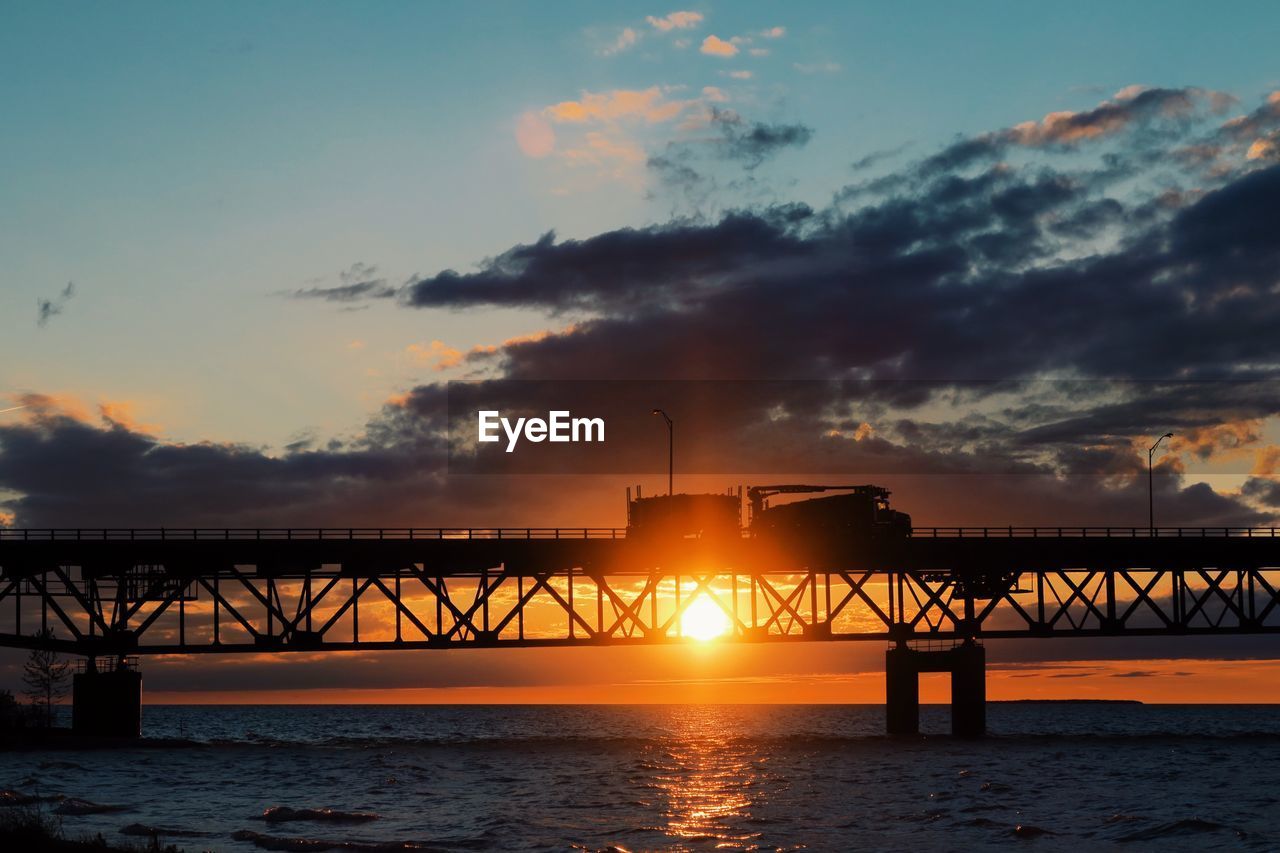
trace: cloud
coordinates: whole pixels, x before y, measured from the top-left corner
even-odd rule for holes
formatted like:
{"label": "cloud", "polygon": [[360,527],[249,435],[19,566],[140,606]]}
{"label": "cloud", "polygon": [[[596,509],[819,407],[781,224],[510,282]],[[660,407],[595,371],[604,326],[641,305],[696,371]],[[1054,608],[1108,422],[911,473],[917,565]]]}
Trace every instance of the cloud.
{"label": "cloud", "polygon": [[[553,138],[552,124],[562,127],[568,139],[556,143],[557,161],[566,167],[579,170],[593,181],[606,180],[625,184],[639,192],[646,187],[645,165],[650,156],[646,148],[659,135],[679,137],[706,125],[710,105],[727,99],[725,93],[714,87],[705,87],[698,97],[684,98],[671,97],[673,88],[652,86],[637,90],[618,89],[601,92],[584,91],[578,99],[558,102],[541,110],[536,118],[547,125],[545,131],[528,121],[530,142],[537,144],[539,135]],[[549,145],[542,144],[536,150],[551,153]]]}
{"label": "cloud", "polygon": [[52,317],[62,314],[75,294],[75,287],[74,282],[68,282],[66,286],[55,296],[51,298],[38,298],[37,303],[38,310],[37,319],[37,326],[45,327]]}
{"label": "cloud", "polygon": [[787,31],[785,27],[781,26],[775,26],[764,30],[759,33],[760,36],[767,39],[776,39],[784,37]]}
{"label": "cloud", "polygon": [[395,297],[398,291],[383,278],[377,276],[377,266],[357,262],[338,275],[340,284],[328,287],[316,285],[291,291],[286,294],[295,299],[312,299],[340,303],[351,303],[374,299],[385,299]]}
{"label": "cloud", "polygon": [[1131,86],[1120,91],[1111,99],[1090,110],[1080,112],[1062,111],[1049,113],[1038,122],[1030,121],[1016,125],[1007,132],[1011,141],[1018,145],[1039,146],[1052,144],[1069,145],[1073,143],[1116,133],[1137,120],[1155,115],[1174,120],[1191,114],[1203,98],[1213,99],[1218,94],[1194,89],[1168,90]]}
{"label": "cloud", "polygon": [[1251,477],[1242,485],[1242,493],[1245,497],[1255,500],[1270,509],[1280,510],[1280,481],[1273,479],[1267,479],[1255,477]]}
{"label": "cloud", "polygon": [[793,68],[803,74],[833,73],[837,73],[841,71],[842,67],[839,63],[828,61],[827,62],[805,63],[793,63]]}
{"label": "cloud", "polygon": [[410,344],[406,349],[406,354],[419,364],[430,365],[434,371],[442,371],[458,366],[463,362],[464,354],[459,350],[449,346],[439,340],[434,340],[427,344]]}
{"label": "cloud", "polygon": [[732,70],[734,71],[723,72],[730,78],[741,80],[747,80],[753,78],[753,73],[748,70]]}
{"label": "cloud", "polygon": [[553,152],[556,142],[555,132],[550,123],[536,111],[526,111],[520,115],[515,124],[514,134],[520,150],[527,156],[534,158],[544,158]]}
{"label": "cloud", "polygon": [[1246,157],[1249,160],[1258,160],[1272,158],[1276,152],[1276,143],[1271,139],[1259,139],[1252,142],[1247,150]]}
{"label": "cloud", "polygon": [[730,41],[724,40],[714,35],[708,35],[703,41],[701,45],[700,51],[705,54],[724,58],[735,56],[739,51],[738,46]]}
{"label": "cloud", "polygon": [[[449,271],[413,282],[405,300],[412,305],[461,308],[495,304],[587,317],[571,335],[556,335],[504,355],[505,376],[620,377],[641,362],[657,375],[681,377],[934,377],[938,386],[847,388],[852,410],[841,420],[816,401],[790,409],[802,445],[824,435],[822,465],[872,465],[871,449],[903,471],[915,447],[935,447],[955,470],[1040,472],[1051,477],[1042,486],[1010,485],[1006,496],[1021,492],[1027,507],[1058,507],[1064,516],[1113,521],[1141,503],[1145,465],[1131,438],[1172,429],[1186,439],[1176,452],[1191,459],[1228,460],[1257,437],[1256,419],[1276,419],[1280,402],[1263,380],[1280,356],[1268,331],[1280,318],[1271,293],[1279,251],[1265,229],[1267,199],[1280,190],[1280,167],[1240,172],[1219,188],[1147,205],[1141,185],[1163,183],[1156,145],[1172,151],[1191,126],[1155,99],[1144,107],[1178,119],[1154,140],[1140,117],[1107,126],[1106,137],[1137,154],[1122,170],[1108,154],[1095,169],[1073,159],[1056,166],[1057,144],[1027,146],[1044,156],[1024,167],[1001,163],[971,174],[971,158],[949,166],[930,155],[893,172],[892,192],[868,191],[854,209],[781,205],[732,212],[712,221],[679,221],[559,242],[552,235],[508,250],[469,274]],[[1230,495],[1191,483],[1160,486],[1172,519],[1252,521],[1265,517]],[[700,150],[735,150],[752,163],[756,143],[797,142],[804,132],[780,132],[724,113],[711,126],[733,132]],[[1014,398],[1004,410],[959,420],[910,414],[910,408],[952,393],[980,398],[995,394],[1003,386]],[[1130,378],[1035,392],[1032,380],[1048,371],[1083,377]],[[1083,502],[1053,486],[1053,476],[1099,478]],[[784,458],[791,443],[784,432],[754,446],[763,457]],[[679,150],[662,155],[671,174],[693,169]],[[863,423],[875,424],[875,433],[851,440]],[[759,419],[754,409],[734,413],[745,424]],[[1107,195],[1122,174],[1125,194]],[[1019,503],[992,497],[1015,514]],[[878,413],[875,398],[898,414]],[[1144,383],[1156,368],[1165,381]],[[1138,327],[1119,318],[1142,316]]]}
{"label": "cloud", "polygon": [[854,161],[850,165],[850,169],[854,171],[861,171],[866,170],[884,161],[892,158],[900,154],[906,149],[907,145],[903,145],[893,148],[885,149],[874,151]]}
{"label": "cloud", "polygon": [[1012,147],[1039,148],[1067,148],[1139,131],[1145,132],[1147,137],[1131,139],[1135,148],[1159,146],[1161,138],[1175,138],[1184,133],[1204,112],[1219,113],[1233,100],[1223,93],[1192,87],[1176,89],[1150,88],[1130,86],[1090,110],[1051,112],[1038,121],[1027,121],[1002,130],[959,140],[930,159],[924,167],[945,170],[997,159]]}
{"label": "cloud", "polygon": [[797,148],[805,146],[813,136],[812,128],[801,124],[773,124],[747,120],[732,110],[712,108],[711,122],[723,135],[721,149],[724,157],[742,161],[748,169],[753,169],[782,150],[791,147]]}
{"label": "cloud", "polygon": [[625,120],[637,120],[652,124],[672,121],[696,102],[687,100],[668,100],[664,88],[654,86],[643,90],[614,90],[598,93],[584,91],[578,100],[563,101],[545,108],[541,113],[553,122],[567,124],[582,124],[590,122],[613,122]]}
{"label": "cloud", "polygon": [[598,53],[603,56],[612,56],[623,52],[631,48],[639,41],[641,34],[633,28],[625,26],[611,43],[599,49]]}
{"label": "cloud", "polygon": [[668,143],[663,152],[650,157],[646,164],[663,190],[670,191],[697,210],[723,190],[734,192],[763,192],[769,184],[757,178],[754,170],[787,148],[802,148],[812,136],[812,129],[802,124],[769,123],[748,120],[735,111],[721,108],[713,101],[707,105],[704,122],[709,134],[703,134],[689,140]]}
{"label": "cloud", "polygon": [[701,13],[694,11],[676,11],[662,17],[647,16],[646,21],[659,32],[670,32],[674,30],[681,30],[694,28],[703,21],[704,17]]}
{"label": "cloud", "polygon": [[1250,473],[1260,477],[1273,477],[1280,474],[1280,445],[1270,444],[1255,451],[1255,460]]}
{"label": "cloud", "polygon": [[[689,470],[854,471],[890,486],[904,507],[938,523],[1145,524],[1146,464],[1133,438],[1172,430],[1189,442],[1170,451],[1174,459],[1267,466],[1254,437],[1275,428],[1280,411],[1275,274],[1280,257],[1268,216],[1280,191],[1280,166],[1239,164],[1216,184],[1167,193],[1173,151],[1201,137],[1197,116],[1213,114],[1207,98],[1194,94],[1191,112],[1146,91],[1114,101],[1138,113],[1078,142],[1019,145],[1022,160],[956,156],[955,145],[898,166],[878,187],[833,188],[829,207],[773,203],[561,240],[553,232],[506,249],[466,271],[444,270],[415,279],[396,293],[404,306],[460,310],[496,305],[567,317],[537,335],[468,350],[460,357],[495,379],[605,379],[608,393],[635,377],[777,380],[745,395],[731,383],[693,386],[704,400],[680,400]],[[120,426],[46,414],[0,425],[0,486],[15,496],[0,507],[23,524],[133,517],[253,520],[427,517],[460,500],[471,517],[500,514],[600,518],[598,486],[523,505],[503,490],[527,487],[520,479],[442,486],[444,385],[413,387],[373,416],[359,437],[319,449],[273,453],[233,444],[177,445]],[[1162,520],[1170,524],[1252,524],[1275,517],[1261,471],[1237,493],[1195,482],[1170,459],[1155,480]],[[713,117],[689,148],[664,152],[673,168],[718,161],[737,169],[808,138],[806,127],[756,122],[726,111]],[[639,123],[663,98],[626,109],[584,99],[600,132],[620,115]],[[961,142],[1015,147],[1015,137],[996,130]],[[345,286],[376,280],[376,271],[360,264],[342,279]],[[457,361],[457,349],[424,345],[424,358]],[[697,407],[715,412],[714,431]]]}

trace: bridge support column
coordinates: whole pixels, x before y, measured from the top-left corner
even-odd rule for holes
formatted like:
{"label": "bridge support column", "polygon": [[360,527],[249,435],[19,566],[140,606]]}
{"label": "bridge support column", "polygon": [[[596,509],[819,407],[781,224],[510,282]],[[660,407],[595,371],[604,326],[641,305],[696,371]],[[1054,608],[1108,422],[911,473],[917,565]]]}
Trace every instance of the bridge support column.
{"label": "bridge support column", "polygon": [[960,737],[979,737],[985,734],[986,724],[985,706],[986,702],[985,679],[985,648],[970,641],[952,650],[951,687],[951,718],[953,735]]}
{"label": "bridge support column", "polygon": [[919,674],[923,672],[948,672],[951,676],[951,709],[952,735],[959,737],[978,737],[985,734],[985,649],[971,640],[945,650],[912,649],[903,641],[886,651],[886,731],[892,735],[919,733]]}
{"label": "bridge support column", "polygon": [[919,680],[914,655],[919,654],[902,643],[886,650],[886,717],[887,731],[889,735],[917,734],[919,730]]}
{"label": "bridge support column", "polygon": [[98,670],[91,660],[85,671],[74,675],[72,689],[72,730],[78,734],[115,737],[140,737],[142,684],[141,673],[135,668],[121,666],[108,670]]}

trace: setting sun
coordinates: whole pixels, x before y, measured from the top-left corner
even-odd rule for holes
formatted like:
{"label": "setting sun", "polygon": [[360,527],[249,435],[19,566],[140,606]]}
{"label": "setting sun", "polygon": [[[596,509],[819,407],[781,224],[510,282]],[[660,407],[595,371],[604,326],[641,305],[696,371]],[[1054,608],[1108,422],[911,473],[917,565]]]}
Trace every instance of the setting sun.
{"label": "setting sun", "polygon": [[708,641],[728,633],[731,627],[731,620],[722,608],[714,601],[704,594],[689,604],[680,618],[681,631],[683,635],[700,641]]}

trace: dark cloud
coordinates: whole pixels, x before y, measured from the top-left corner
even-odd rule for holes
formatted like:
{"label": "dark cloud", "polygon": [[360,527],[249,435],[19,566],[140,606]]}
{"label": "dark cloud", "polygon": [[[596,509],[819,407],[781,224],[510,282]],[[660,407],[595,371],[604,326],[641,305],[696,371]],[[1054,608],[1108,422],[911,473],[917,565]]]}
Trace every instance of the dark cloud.
{"label": "dark cloud", "polygon": [[799,148],[805,146],[813,136],[813,130],[802,124],[767,123],[747,120],[734,111],[712,108],[711,123],[724,137],[718,146],[723,157],[742,162],[745,168],[753,169],[786,148]]}
{"label": "dark cloud", "polygon": [[1270,508],[1280,510],[1280,481],[1272,479],[1251,477],[1242,485],[1242,493],[1247,496]]}
{"label": "dark cloud", "polygon": [[[673,403],[682,407],[682,463],[688,471],[861,472],[891,480],[910,508],[943,523],[1143,523],[1146,471],[1137,437],[1273,416],[1280,411],[1274,388],[1280,306],[1272,292],[1280,249],[1270,234],[1270,207],[1280,191],[1280,167],[1244,163],[1215,186],[1168,195],[1162,152],[1186,145],[1177,132],[1216,107],[1214,95],[1189,89],[1131,92],[1085,113],[1062,115],[969,140],[978,147],[1021,145],[1038,156],[1031,164],[986,163],[956,147],[900,168],[879,192],[859,195],[857,206],[771,205],[558,241],[553,233],[503,251],[468,272],[446,270],[393,289],[368,265],[355,265],[334,288],[312,288],[317,299],[396,295],[406,306],[462,310],[494,305],[573,316],[570,328],[479,353],[471,360],[493,377],[524,380],[653,378],[777,381],[745,392],[703,387]],[[338,511],[402,518],[408,513],[385,494],[412,493],[417,519],[448,505],[435,497],[457,488],[477,508],[505,515],[514,500],[498,485],[443,483],[445,389],[430,384],[373,417],[360,441],[321,450],[302,442],[277,455],[238,446],[177,446],[123,429],[47,419],[1,431],[0,485],[19,495],[9,505],[24,524],[124,512],[104,491],[77,489],[77,469],[97,481],[126,483],[139,504],[169,515],[330,517]],[[1256,485],[1241,497],[1219,494],[1166,465],[1157,481],[1162,519],[1179,524],[1259,524],[1267,495]],[[805,132],[722,119],[746,158],[808,138]],[[641,417],[627,439],[639,449],[660,438]],[[661,167],[677,171],[690,163],[681,149]],[[1085,145],[1106,140],[1108,151],[1089,162]],[[183,502],[183,489],[206,488],[205,499]],[[546,514],[561,511],[546,499],[530,504]],[[1045,386],[1044,375],[1073,378]]]}
{"label": "dark cloud", "polygon": [[661,153],[649,156],[647,167],[657,186],[648,195],[652,199],[668,194],[686,209],[704,217],[717,198],[726,197],[763,202],[777,199],[771,182],[756,170],[788,148],[803,148],[813,136],[813,129],[800,123],[771,123],[748,119],[736,111],[712,107],[707,117],[707,132],[695,137],[668,143]]}
{"label": "dark cloud", "polygon": [[358,262],[339,274],[340,285],[332,286],[314,286],[289,291],[288,296],[300,299],[315,299],[332,302],[349,303],[372,299],[394,298],[398,293],[398,288],[389,285],[386,279],[377,276],[377,266]]}
{"label": "dark cloud", "polygon": [[70,282],[55,296],[48,299],[40,297],[37,301],[38,312],[37,317],[37,326],[44,327],[52,317],[62,314],[68,304],[75,294],[75,287],[74,282]]}
{"label": "dark cloud", "polygon": [[909,147],[910,142],[893,148],[874,151],[857,159],[850,164],[851,171],[863,171],[899,155]]}
{"label": "dark cloud", "polygon": [[919,164],[923,175],[932,175],[965,168],[1002,157],[1012,148],[1019,147],[1035,149],[1069,148],[1083,143],[1129,133],[1128,145],[1148,145],[1161,138],[1174,136],[1206,113],[1222,113],[1235,99],[1222,93],[1191,87],[1175,89],[1159,88],[1129,89],[1089,110],[1074,112],[1065,111],[1047,114],[1042,120],[1025,122],[1002,130],[958,140]]}
{"label": "dark cloud", "polygon": [[410,283],[405,294],[406,303],[419,307],[461,307],[495,305],[569,310],[611,311],[666,302],[672,304],[695,298],[700,281],[716,287],[719,276],[754,258],[764,263],[807,251],[797,231],[813,214],[806,206],[787,206],[759,212],[730,213],[713,226],[678,221],[639,229],[622,229],[583,240],[557,241],[552,231],[533,243],[516,246],[482,263],[477,273],[460,273],[450,270]]}
{"label": "dark cloud", "polygon": [[512,376],[601,378],[632,375],[631,365],[644,364],[651,375],[678,377],[930,377],[955,380],[1030,377],[1044,371],[1106,377],[1219,377],[1237,375],[1241,366],[1274,364],[1280,305],[1268,291],[1280,248],[1269,236],[1267,206],[1280,188],[1280,167],[1253,171],[1149,225],[1125,233],[1115,247],[1099,252],[1091,243],[1102,224],[1124,222],[1125,201],[1099,198],[1089,181],[1040,169],[1030,172],[998,168],[972,176],[946,175],[930,181],[916,194],[895,196],[846,214],[790,207],[734,212],[713,223],[676,222],[557,243],[552,235],[508,250],[471,273],[448,271],[412,283],[406,297],[411,306],[460,308],[484,305],[586,311],[593,317],[572,332],[508,354]]}

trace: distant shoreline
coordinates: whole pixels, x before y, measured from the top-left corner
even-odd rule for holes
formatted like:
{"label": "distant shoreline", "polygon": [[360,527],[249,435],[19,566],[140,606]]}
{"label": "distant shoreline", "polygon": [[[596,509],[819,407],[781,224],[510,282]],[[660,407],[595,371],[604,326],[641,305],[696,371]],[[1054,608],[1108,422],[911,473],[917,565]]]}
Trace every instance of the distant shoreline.
{"label": "distant shoreline", "polygon": [[1112,705],[1146,705],[1143,701],[1131,699],[1011,699],[1009,700],[988,700],[986,704],[1057,705],[1067,704]]}

